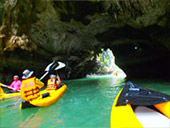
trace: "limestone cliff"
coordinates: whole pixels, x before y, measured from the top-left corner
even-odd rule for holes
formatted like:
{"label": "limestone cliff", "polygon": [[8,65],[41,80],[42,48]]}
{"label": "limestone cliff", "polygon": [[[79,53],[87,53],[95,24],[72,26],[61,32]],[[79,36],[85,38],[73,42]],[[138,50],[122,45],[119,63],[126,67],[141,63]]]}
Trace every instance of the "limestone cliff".
{"label": "limestone cliff", "polygon": [[[8,73],[19,71],[30,65],[24,61],[29,60],[33,69],[39,72],[53,59],[59,60],[65,62],[67,65],[65,73],[71,73],[68,77],[73,78],[82,77],[91,72],[95,72],[96,68],[95,57],[100,51],[101,48],[109,48],[112,50],[116,57],[117,64],[128,74],[133,76],[142,75],[143,69],[153,65],[156,67],[151,70],[143,73],[146,74],[151,72],[150,76],[158,73],[152,72],[156,69],[166,63],[165,66],[169,65],[168,60],[163,59],[169,57],[170,45],[170,37],[169,33],[170,25],[170,0],[134,0],[118,1],[120,0],[104,1],[97,1],[93,0],[89,1],[66,1],[44,0],[3,0],[0,4],[1,9],[0,10],[1,17],[0,42],[1,62],[0,70],[3,74],[7,68]],[[22,69],[12,67],[14,65],[21,65]],[[161,59],[160,64],[155,65],[153,64]],[[15,37],[19,40],[10,41]],[[141,71],[137,65],[138,65],[142,66]],[[170,74],[165,71],[166,76]],[[27,38],[22,39],[23,35]],[[38,67],[33,65],[42,65]]]}

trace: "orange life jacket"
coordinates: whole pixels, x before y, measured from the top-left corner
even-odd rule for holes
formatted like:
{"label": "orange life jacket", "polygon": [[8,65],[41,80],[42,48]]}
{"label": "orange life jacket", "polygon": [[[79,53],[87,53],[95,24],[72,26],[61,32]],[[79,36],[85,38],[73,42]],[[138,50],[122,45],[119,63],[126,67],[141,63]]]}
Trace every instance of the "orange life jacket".
{"label": "orange life jacket", "polygon": [[58,84],[57,82],[56,84],[56,78],[50,78],[47,83],[47,88],[45,89],[50,90],[55,90],[57,88]]}
{"label": "orange life jacket", "polygon": [[36,77],[32,77],[34,78],[27,79],[22,81],[21,90],[20,94],[21,98],[25,100],[26,101],[30,101],[30,100],[38,98],[40,96],[39,89],[36,85]]}

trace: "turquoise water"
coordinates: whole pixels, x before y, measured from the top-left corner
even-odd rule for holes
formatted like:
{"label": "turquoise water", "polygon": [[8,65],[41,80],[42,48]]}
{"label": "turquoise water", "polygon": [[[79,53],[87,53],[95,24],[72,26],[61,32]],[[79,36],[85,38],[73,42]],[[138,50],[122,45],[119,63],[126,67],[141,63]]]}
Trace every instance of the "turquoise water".
{"label": "turquoise water", "polygon": [[[15,104],[19,98],[14,98],[7,100],[1,101],[0,108],[0,127],[20,127],[43,128],[51,127],[66,128],[99,128],[97,127],[106,128],[110,128],[110,115],[111,109],[114,99],[119,91],[125,84],[126,80],[108,77],[99,77],[97,78],[88,78],[72,80],[68,81],[64,81],[68,86],[67,90],[61,98],[55,103],[47,107],[39,107],[20,110],[19,108],[19,104]],[[139,80],[130,80],[136,84],[151,88],[158,91],[166,94],[170,94],[170,82],[166,81],[156,80]],[[13,106],[9,105],[13,104]]]}

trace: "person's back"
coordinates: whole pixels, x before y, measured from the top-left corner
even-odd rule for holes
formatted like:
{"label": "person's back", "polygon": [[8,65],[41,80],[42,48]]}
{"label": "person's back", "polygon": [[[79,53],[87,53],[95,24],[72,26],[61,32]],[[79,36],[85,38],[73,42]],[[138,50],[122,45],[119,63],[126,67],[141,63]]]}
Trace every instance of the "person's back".
{"label": "person's back", "polygon": [[57,76],[53,74],[51,74],[50,76],[50,80],[49,78],[47,82],[47,86],[46,90],[56,90],[57,88],[61,83],[61,81],[58,75]]}
{"label": "person's back", "polygon": [[32,77],[34,78],[30,78],[22,81],[21,91],[21,95],[20,93],[22,99],[26,100],[24,101],[29,101],[33,99],[37,98],[41,95],[39,93],[39,89],[36,85],[36,81],[35,83],[36,79],[36,77]]}
{"label": "person's back", "polygon": [[40,96],[39,89],[40,87],[44,86],[44,83],[40,81],[37,79],[35,78],[37,77],[32,77],[33,71],[29,71],[28,69],[23,72],[23,77],[22,77],[23,79],[21,87],[21,92],[20,97],[26,101],[30,101],[30,100],[38,98]]}

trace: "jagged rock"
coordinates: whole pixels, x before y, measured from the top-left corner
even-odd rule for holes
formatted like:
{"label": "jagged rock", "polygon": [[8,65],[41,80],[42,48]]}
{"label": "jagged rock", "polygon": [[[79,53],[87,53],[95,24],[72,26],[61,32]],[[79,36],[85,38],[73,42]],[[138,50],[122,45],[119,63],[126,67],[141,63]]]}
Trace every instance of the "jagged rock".
{"label": "jagged rock", "polygon": [[[152,61],[151,57],[157,59],[167,57],[166,53],[170,51],[169,39],[170,21],[169,12],[170,4],[169,0],[159,1],[161,0],[146,0],[122,1],[118,0],[110,1],[63,1],[41,0],[5,0],[3,5],[4,9],[2,14],[2,26],[7,26],[0,33],[4,37],[0,39],[0,51],[4,63],[8,55],[8,59],[15,53],[16,57],[22,53],[31,60],[41,60],[46,62],[54,58],[58,60],[63,61],[68,64],[68,69],[72,71],[70,75],[72,78],[85,76],[87,73],[96,72],[96,68],[95,56],[99,53],[101,48],[110,48],[114,53],[118,62],[117,64],[123,63],[122,67],[127,69],[129,65],[131,65],[130,70],[135,65],[148,61]],[[28,40],[20,40],[23,33],[28,36]],[[154,49],[152,52],[147,49]],[[8,47],[14,43],[13,47]],[[25,60],[21,56],[20,59]],[[1,70],[5,70],[5,68],[1,68]],[[133,73],[135,75],[141,73]],[[14,50],[13,53],[9,50]],[[15,41],[17,37],[18,41]]]}
{"label": "jagged rock", "polygon": [[17,48],[19,48],[23,50],[30,51],[35,51],[37,48],[37,46],[33,43],[31,41],[30,42],[28,38],[24,33],[21,37],[17,36],[11,36],[10,40],[8,41],[5,48],[4,47],[4,51],[8,50],[13,51]]}
{"label": "jagged rock", "polygon": [[108,48],[108,49],[104,51],[104,49],[102,49],[102,52],[97,55],[96,62],[97,60],[98,68],[96,73],[99,74],[110,74],[121,77],[126,77],[126,75],[121,68],[118,68],[120,67],[116,65],[115,60],[115,56],[114,56],[112,51]]}
{"label": "jagged rock", "polygon": [[[159,24],[159,21],[163,19],[161,18],[164,17],[168,11],[170,7],[170,1],[168,0],[161,1],[159,0],[132,0],[134,1],[129,0],[125,1],[115,0],[116,1],[106,2],[105,3],[105,4],[108,9],[109,13],[112,17],[114,20],[118,20],[127,24],[133,27],[138,28],[150,26],[155,24]],[[166,24],[165,22],[164,26]]]}

